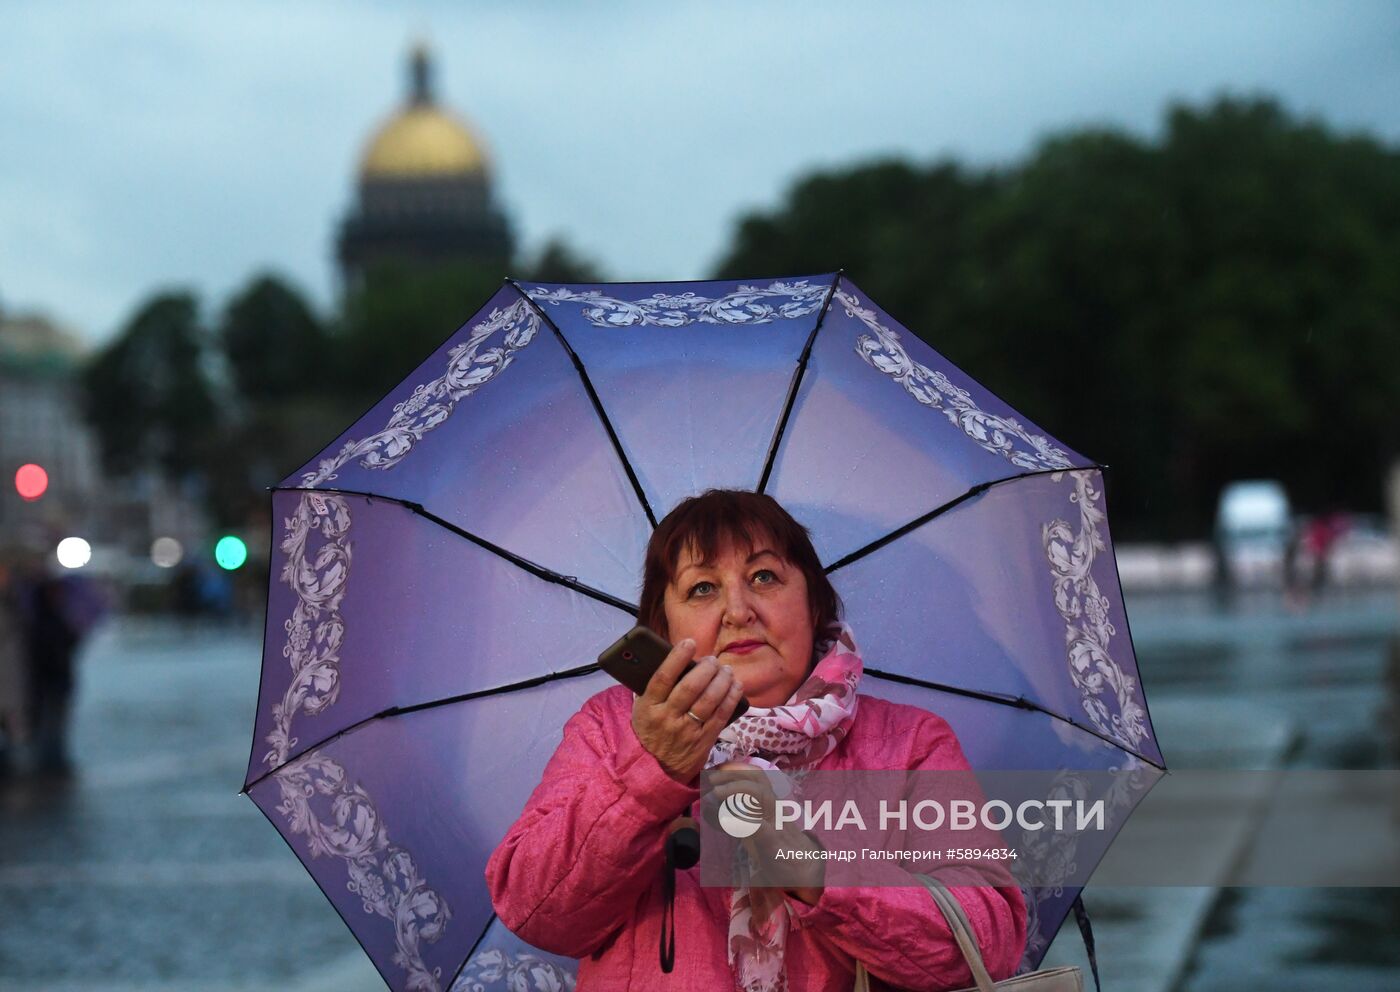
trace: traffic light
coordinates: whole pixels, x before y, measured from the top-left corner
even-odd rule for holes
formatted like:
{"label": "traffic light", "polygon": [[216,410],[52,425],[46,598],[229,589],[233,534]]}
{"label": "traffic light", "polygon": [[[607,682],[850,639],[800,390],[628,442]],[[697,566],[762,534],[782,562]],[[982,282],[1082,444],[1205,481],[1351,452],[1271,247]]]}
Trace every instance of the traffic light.
{"label": "traffic light", "polygon": [[216,563],[222,568],[228,570],[234,570],[242,566],[247,558],[247,551],[245,543],[237,537],[232,535],[225,535],[218,540],[215,550]]}
{"label": "traffic light", "polygon": [[45,469],[37,464],[27,463],[19,468],[16,472],[14,482],[16,490],[25,501],[33,501],[38,499],[44,494],[48,487],[48,475]]}

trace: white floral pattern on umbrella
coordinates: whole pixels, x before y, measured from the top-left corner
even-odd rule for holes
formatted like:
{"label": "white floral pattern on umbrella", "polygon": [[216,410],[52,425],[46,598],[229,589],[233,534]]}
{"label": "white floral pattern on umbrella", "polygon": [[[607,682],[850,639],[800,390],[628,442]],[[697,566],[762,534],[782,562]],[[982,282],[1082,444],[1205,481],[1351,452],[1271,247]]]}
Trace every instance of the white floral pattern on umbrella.
{"label": "white floral pattern on umbrella", "polygon": [[929,368],[913,359],[903,345],[897,332],[883,324],[873,310],[862,307],[855,295],[838,288],[835,296],[848,314],[863,323],[872,333],[857,338],[856,353],[874,368],[892,378],[921,404],[939,410],[969,438],[986,450],[1003,456],[1016,466],[1030,470],[1040,470],[1071,467],[1070,455],[1043,436],[1032,433],[1016,420],[982,411],[968,391],[954,384],[941,372]]}
{"label": "white floral pattern on umbrella", "polygon": [[[381,470],[392,468],[429,432],[447,420],[459,402],[504,371],[516,353],[532,341],[540,326],[540,317],[535,308],[523,299],[507,307],[493,309],[486,319],[473,327],[467,340],[449,349],[447,370],[436,379],[417,385],[411,396],[394,407],[392,416],[384,428],[364,438],[348,441],[334,457],[320,462],[316,471],[304,473],[302,486],[311,487],[335,479],[341,466],[357,458],[363,468]],[[483,349],[483,345],[498,334],[502,334],[501,345]]]}
{"label": "white floral pattern on umbrella", "polygon": [[625,300],[606,295],[600,290],[576,291],[566,286],[551,290],[536,286],[526,294],[535,302],[555,306],[565,303],[582,305],[584,318],[599,327],[659,326],[680,327],[694,322],[739,325],[765,324],[775,319],[789,319],[812,315],[822,309],[831,287],[800,280],[790,283],[777,281],[761,287],[744,285],[719,297],[706,297],[690,291],[676,294],[659,293],[639,300]]}
{"label": "white floral pattern on umbrella", "polygon": [[[1117,629],[1108,616],[1110,601],[1100,590],[1091,572],[1098,552],[1107,549],[1099,528],[1106,515],[1098,503],[1101,493],[1093,487],[1094,471],[1070,472],[1075,488],[1069,499],[1079,507],[1080,528],[1076,533],[1069,522],[1058,519],[1044,525],[1042,534],[1045,552],[1052,569],[1055,605],[1066,622],[1067,660],[1072,681],[1083,695],[1082,706],[1096,728],[1128,748],[1136,749],[1147,734],[1145,705],[1139,698],[1137,679],[1125,673],[1111,655],[1111,641]],[[1050,478],[1059,483],[1065,473],[1055,473]]]}
{"label": "white floral pattern on umbrella", "polygon": [[[407,988],[415,992],[441,992],[441,969],[429,969],[421,956],[421,943],[439,940],[452,914],[445,900],[425,883],[409,851],[392,843],[371,797],[336,761],[314,752],[285,763],[298,742],[290,727],[297,713],[318,714],[334,704],[340,691],[339,648],[346,630],[340,611],[350,573],[352,517],[344,496],[304,491],[293,516],[284,520],[284,536],[280,548],[288,557],[279,578],[295,592],[298,601],[285,625],[288,637],[283,651],[294,673],[282,700],[274,708],[274,725],[266,740],[271,746],[263,760],[274,772],[282,800],[275,808],[286,818],[290,833],[304,837],[311,857],[332,856],[345,862],[348,888],[360,896],[364,910],[392,921],[395,931],[395,963],[407,972]],[[315,532],[325,540],[311,552],[307,545]]]}

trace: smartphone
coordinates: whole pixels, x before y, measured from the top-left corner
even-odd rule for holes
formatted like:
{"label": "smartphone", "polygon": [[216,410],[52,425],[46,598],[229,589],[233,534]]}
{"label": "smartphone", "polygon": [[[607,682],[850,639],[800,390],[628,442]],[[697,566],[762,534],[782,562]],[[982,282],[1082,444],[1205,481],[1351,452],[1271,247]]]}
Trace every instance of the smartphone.
{"label": "smartphone", "polygon": [[[644,693],[650,680],[672,649],[672,645],[646,626],[639,624],[599,655],[598,664],[602,670],[639,695]],[[747,700],[741,697],[728,723],[742,716],[749,707]],[[681,675],[695,667],[693,660]]]}

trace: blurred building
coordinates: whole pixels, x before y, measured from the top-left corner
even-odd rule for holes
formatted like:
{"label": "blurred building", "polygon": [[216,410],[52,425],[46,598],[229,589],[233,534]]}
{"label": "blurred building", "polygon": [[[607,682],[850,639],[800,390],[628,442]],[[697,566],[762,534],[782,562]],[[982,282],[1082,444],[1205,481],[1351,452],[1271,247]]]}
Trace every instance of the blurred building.
{"label": "blurred building", "polygon": [[[35,314],[9,315],[0,310],[0,487],[0,549],[26,549],[40,554],[54,568],[53,549],[62,537],[79,536],[90,541],[93,556],[88,570],[130,579],[132,566],[150,567],[149,550],[156,536],[174,537],[189,549],[212,547],[200,479],[172,482],[152,466],[120,478],[108,478],[102,470],[99,440],[84,418],[81,374],[89,353],[76,335]],[[15,474],[21,465],[37,464],[47,472],[48,487],[38,499],[25,500],[16,489]]]}
{"label": "blurred building", "polygon": [[489,160],[479,136],[465,123],[437,105],[433,92],[431,59],[424,45],[414,48],[409,59],[409,90],[407,103],[372,135],[359,165],[357,201],[340,228],[338,255],[344,287],[353,289],[377,263],[396,262],[417,265],[470,260],[503,262],[511,255],[511,238],[506,219],[493,200]]}
{"label": "blurred building", "polygon": [[[0,543],[43,545],[60,530],[90,527],[101,480],[97,443],[82,416],[79,374],[86,351],[76,336],[37,315],[9,315],[0,311],[0,471],[4,475],[0,499]],[[48,474],[48,488],[40,498],[26,502],[15,489],[15,472],[26,463],[38,464]]]}

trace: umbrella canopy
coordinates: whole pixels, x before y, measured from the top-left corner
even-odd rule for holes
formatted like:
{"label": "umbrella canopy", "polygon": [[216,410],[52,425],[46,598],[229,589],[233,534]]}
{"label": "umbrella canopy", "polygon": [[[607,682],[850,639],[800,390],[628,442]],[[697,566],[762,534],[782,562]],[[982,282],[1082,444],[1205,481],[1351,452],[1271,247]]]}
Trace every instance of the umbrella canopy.
{"label": "umbrella canopy", "polygon": [[[407,379],[272,494],[274,534],[264,660],[246,790],[306,866],[393,989],[506,986],[511,974],[545,989],[572,971],[572,963],[526,947],[494,919],[482,875],[489,855],[519,812],[581,700],[611,684],[591,661],[634,622],[645,544],[658,519],[680,500],[713,487],[765,490],[809,528],[869,664],[861,691],[931,709],[950,721],[974,767],[1073,771],[1137,767],[1150,779],[1162,769],[1126,624],[1097,465],[1047,435],[907,331],[842,275],[774,280],[580,286],[508,282]],[[1032,889],[1028,966],[1036,966],[1079,890],[1066,886]],[[1120,826],[1136,797],[1126,797],[1109,815]]]}

